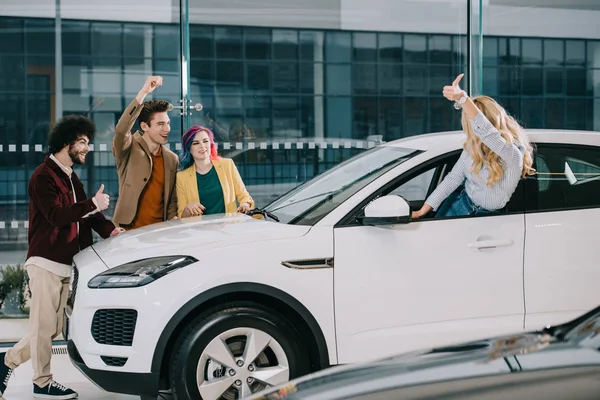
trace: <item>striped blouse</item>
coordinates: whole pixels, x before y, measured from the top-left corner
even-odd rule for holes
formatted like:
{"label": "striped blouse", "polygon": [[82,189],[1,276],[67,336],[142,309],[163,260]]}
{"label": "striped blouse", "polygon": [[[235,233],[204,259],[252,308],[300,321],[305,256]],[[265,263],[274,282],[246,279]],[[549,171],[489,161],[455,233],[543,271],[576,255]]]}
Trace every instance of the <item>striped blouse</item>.
{"label": "striped blouse", "polygon": [[447,197],[463,183],[467,194],[474,204],[491,211],[501,209],[507,204],[515,190],[521,177],[522,172],[525,149],[519,142],[508,144],[497,129],[488,121],[481,111],[471,122],[475,134],[480,138],[482,142],[500,157],[503,162],[503,173],[501,179],[491,186],[486,186],[489,172],[485,163],[477,174],[472,171],[473,160],[464,149],[459,159],[451,171],[425,202],[436,210]]}

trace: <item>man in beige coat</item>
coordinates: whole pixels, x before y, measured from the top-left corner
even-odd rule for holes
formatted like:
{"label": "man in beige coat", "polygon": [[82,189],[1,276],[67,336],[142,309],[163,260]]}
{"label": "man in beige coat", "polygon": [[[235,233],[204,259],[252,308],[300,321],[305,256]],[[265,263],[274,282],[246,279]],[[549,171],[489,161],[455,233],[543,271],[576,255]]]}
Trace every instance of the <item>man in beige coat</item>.
{"label": "man in beige coat", "polygon": [[[126,229],[131,229],[170,219],[177,218],[177,202],[175,184],[178,162],[177,155],[165,147],[170,130],[170,120],[168,116],[169,103],[161,100],[144,101],[145,97],[162,84],[162,76],[149,76],[140,91],[121,116],[116,127],[112,145],[112,150],[115,157],[119,182],[119,194],[113,219],[114,223]],[[132,134],[131,130],[137,118],[141,129]]]}

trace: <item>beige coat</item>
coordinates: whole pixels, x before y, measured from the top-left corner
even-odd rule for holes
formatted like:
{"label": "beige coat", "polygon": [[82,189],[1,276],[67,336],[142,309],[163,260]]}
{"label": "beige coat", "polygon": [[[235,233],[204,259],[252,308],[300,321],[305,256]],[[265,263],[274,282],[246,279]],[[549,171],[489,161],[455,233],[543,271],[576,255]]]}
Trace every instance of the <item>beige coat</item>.
{"label": "beige coat", "polygon": [[[142,109],[142,105],[134,99],[125,110],[118,122],[112,144],[112,150],[115,157],[119,184],[119,195],[114,215],[113,222],[117,225],[126,227],[132,224],[137,214],[138,207],[143,206],[139,204],[140,197],[152,172],[152,157],[147,145],[142,137],[143,133],[138,131],[132,134],[131,130]],[[177,215],[177,200],[175,188],[175,183],[178,166],[178,156],[163,145],[162,150],[165,174],[163,219],[167,220]]]}

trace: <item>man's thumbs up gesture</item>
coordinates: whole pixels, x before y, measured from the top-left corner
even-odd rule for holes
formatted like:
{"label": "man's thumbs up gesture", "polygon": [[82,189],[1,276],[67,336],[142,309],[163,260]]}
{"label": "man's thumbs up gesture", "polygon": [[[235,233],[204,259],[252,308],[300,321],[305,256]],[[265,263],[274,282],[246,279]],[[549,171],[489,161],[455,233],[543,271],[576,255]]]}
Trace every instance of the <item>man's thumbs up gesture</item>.
{"label": "man's thumbs up gesture", "polygon": [[104,184],[101,184],[100,188],[99,189],[95,195],[94,198],[98,207],[100,211],[103,211],[107,209],[109,205],[109,195],[103,193],[104,188]]}

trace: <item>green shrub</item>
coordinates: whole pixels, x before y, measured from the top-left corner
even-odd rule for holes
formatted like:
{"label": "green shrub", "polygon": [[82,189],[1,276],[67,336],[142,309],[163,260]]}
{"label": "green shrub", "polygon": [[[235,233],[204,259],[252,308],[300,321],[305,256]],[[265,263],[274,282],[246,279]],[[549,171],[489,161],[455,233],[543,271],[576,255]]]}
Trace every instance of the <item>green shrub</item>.
{"label": "green shrub", "polygon": [[29,288],[29,280],[28,275],[24,268],[19,265],[14,266],[8,266],[0,270],[0,308],[1,308],[7,295],[15,289],[17,289],[19,308],[24,310],[27,299],[31,297],[31,292]]}

